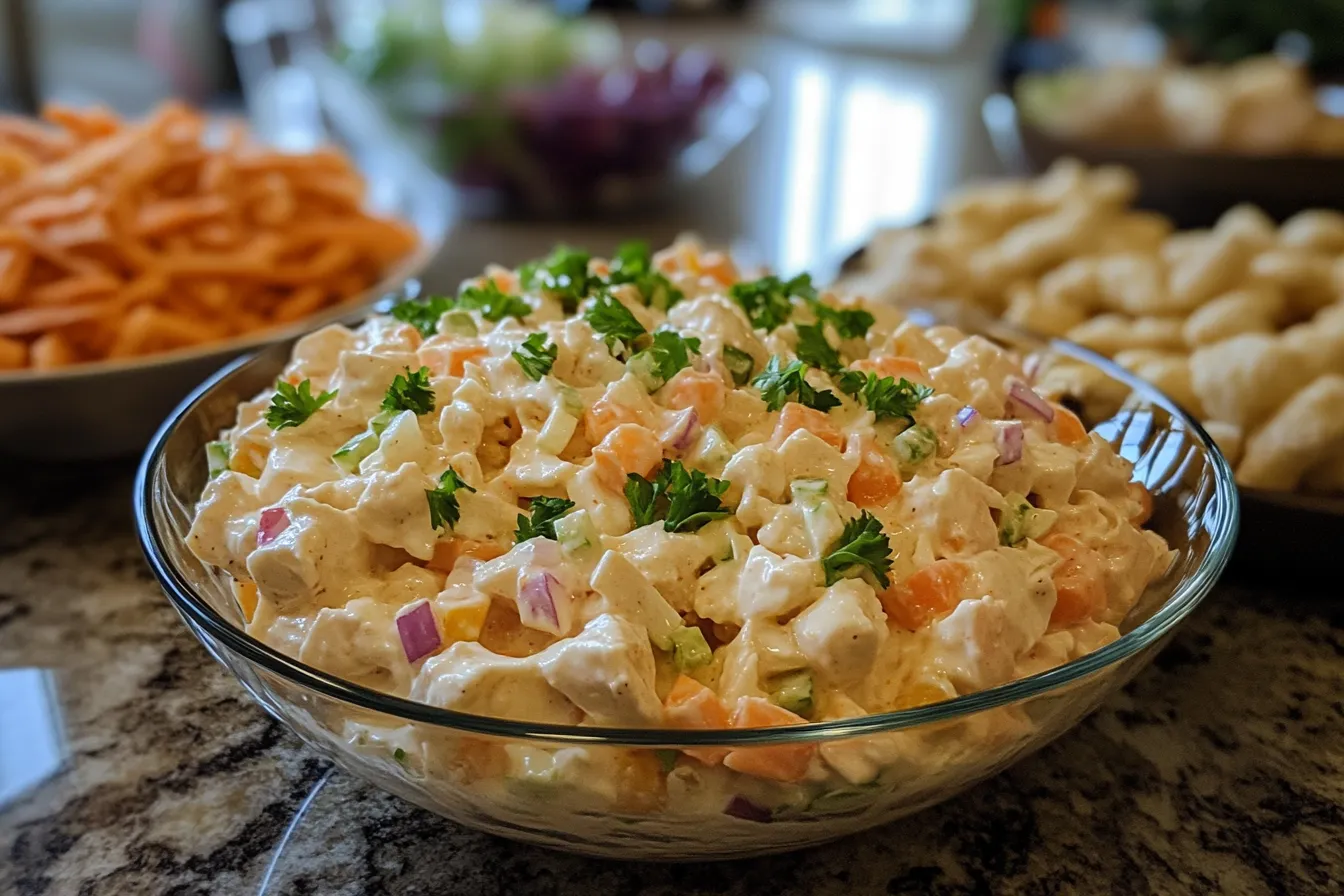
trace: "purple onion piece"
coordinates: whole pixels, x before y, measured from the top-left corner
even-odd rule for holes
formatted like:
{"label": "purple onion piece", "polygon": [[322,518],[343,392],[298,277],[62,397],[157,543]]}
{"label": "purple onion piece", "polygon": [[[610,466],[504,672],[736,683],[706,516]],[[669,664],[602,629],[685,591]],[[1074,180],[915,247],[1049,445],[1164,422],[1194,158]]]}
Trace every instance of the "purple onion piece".
{"label": "purple onion piece", "polygon": [[1023,381],[1014,379],[1010,383],[1007,403],[1010,411],[1016,411],[1019,418],[1024,411],[1047,422],[1052,422],[1055,415],[1053,407],[1044,399],[1037,394]]}
{"label": "purple onion piece", "polygon": [[527,627],[562,635],[568,627],[562,624],[562,611],[560,603],[569,599],[564,587],[555,576],[549,572],[543,570],[529,573],[520,586],[517,599],[517,605],[521,623]]}
{"label": "purple onion piece", "polygon": [[959,411],[956,416],[957,423],[963,428],[967,428],[979,419],[980,415],[978,411],[974,407],[966,406]]}
{"label": "purple onion piece", "polygon": [[996,433],[996,444],[1000,455],[995,462],[996,466],[1012,464],[1017,462],[1022,458],[1024,433],[1021,421],[1008,421],[1000,425]]}
{"label": "purple onion piece", "polygon": [[699,436],[700,430],[698,414],[694,408],[687,408],[679,413],[665,432],[663,440],[668,446],[677,451],[682,451],[690,447]]}
{"label": "purple onion piece", "polygon": [[442,642],[432,608],[427,600],[420,600],[411,610],[400,613],[396,618],[398,633],[408,662],[414,663],[438,649]]}
{"label": "purple onion piece", "polygon": [[772,814],[770,810],[742,795],[738,794],[733,796],[723,810],[723,814],[748,821],[760,823],[768,823],[772,821]]}
{"label": "purple onion piece", "polygon": [[290,520],[285,509],[281,508],[269,508],[262,511],[259,518],[259,524],[256,539],[256,547],[262,547],[274,540],[282,532],[289,526]]}

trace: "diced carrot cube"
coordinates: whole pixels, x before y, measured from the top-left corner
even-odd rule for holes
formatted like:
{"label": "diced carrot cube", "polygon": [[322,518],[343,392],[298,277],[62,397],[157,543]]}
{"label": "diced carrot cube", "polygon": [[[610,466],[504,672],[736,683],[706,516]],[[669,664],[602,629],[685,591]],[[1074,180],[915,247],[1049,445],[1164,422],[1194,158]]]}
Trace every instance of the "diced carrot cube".
{"label": "diced carrot cube", "polygon": [[599,399],[584,410],[584,420],[585,434],[590,444],[597,445],[618,425],[640,423],[639,417],[633,409],[604,397]]}
{"label": "diced carrot cube", "polygon": [[893,706],[894,709],[905,709],[934,704],[949,699],[948,695],[941,689],[930,683],[917,681],[902,690],[897,696]]}
{"label": "diced carrot cube", "polygon": [[653,750],[631,750],[623,755],[616,768],[616,804],[623,811],[638,813],[650,813],[656,811],[662,806],[666,793],[666,779],[658,759]]}
{"label": "diced carrot cube", "polygon": [[462,376],[465,371],[465,364],[479,360],[488,354],[486,347],[478,345],[451,346],[446,353],[447,371],[450,376]]}
{"label": "diced carrot cube", "polygon": [[713,373],[701,372],[687,368],[680,371],[662,388],[668,407],[675,409],[694,408],[700,425],[708,425],[716,421],[722,412],[726,400],[727,388],[723,380]]}
{"label": "diced carrot cube", "polygon": [[892,356],[861,359],[851,364],[850,368],[864,372],[874,372],[880,377],[904,378],[913,382],[927,383],[929,377],[927,372],[921,363],[911,358]]}
{"label": "diced carrot cube", "polygon": [[916,571],[905,582],[886,589],[878,595],[889,620],[911,631],[917,630],[936,618],[954,609],[960,601],[962,588],[970,571],[964,562],[948,559],[940,559]]}
{"label": "diced carrot cube", "polygon": [[783,407],[773,432],[772,444],[779,446],[791,435],[800,429],[807,430],[838,450],[843,450],[844,441],[840,430],[832,424],[826,413],[795,402],[788,402]]}
{"label": "diced carrot cube", "polygon": [[1054,406],[1055,416],[1052,424],[1054,440],[1060,443],[1069,445],[1082,443],[1088,439],[1088,433],[1081,421],[1073,412],[1057,404]]}
{"label": "diced carrot cube", "polygon": [[234,593],[246,621],[250,623],[255,616],[259,601],[259,595],[256,583],[235,581],[234,586]]}
{"label": "diced carrot cube", "polygon": [[720,251],[711,251],[702,255],[699,260],[700,273],[704,276],[710,277],[722,285],[730,285],[738,280],[738,271],[730,256]]}
{"label": "diced carrot cube", "polygon": [[[796,745],[740,748],[730,751],[723,761],[725,766],[741,773],[783,782],[795,782],[805,777],[818,747],[814,744],[798,744]],[[760,697],[743,697],[738,702],[732,720],[734,728],[756,728],[806,724],[805,719]]]}
{"label": "diced carrot cube", "polygon": [[470,600],[465,600],[451,605],[438,616],[445,643],[449,644],[460,641],[475,641],[479,639],[491,606],[491,600],[487,597],[479,595]]}
{"label": "diced carrot cube", "polygon": [[1052,576],[1056,591],[1056,603],[1051,613],[1050,624],[1054,627],[1067,627],[1090,619],[1095,621],[1107,608],[1107,597],[1102,575],[1101,557],[1098,553],[1073,536],[1061,533],[1051,533],[1040,539],[1040,543],[1060,555],[1061,561],[1054,569]]}
{"label": "diced carrot cube", "polygon": [[504,554],[507,550],[498,544],[463,538],[440,539],[435,545],[434,555],[426,565],[430,569],[445,573],[451,573],[458,559],[466,556],[482,561],[488,561]]}
{"label": "diced carrot cube", "polygon": [[618,492],[623,489],[628,473],[647,477],[663,459],[662,446],[656,435],[648,429],[637,424],[621,424],[611,431],[593,451],[592,455],[600,478],[604,485]]}
{"label": "diced carrot cube", "polygon": [[859,507],[884,507],[900,493],[903,483],[901,477],[889,459],[878,449],[871,439],[865,439],[860,452],[858,466],[848,482],[847,498]]}
{"label": "diced carrot cube", "polygon": [[[728,708],[711,689],[685,674],[678,677],[664,702],[664,714],[666,723],[671,727],[693,729],[726,729],[733,726]],[[729,751],[725,748],[699,748],[684,750],[686,754],[707,765],[713,765],[722,761]]]}

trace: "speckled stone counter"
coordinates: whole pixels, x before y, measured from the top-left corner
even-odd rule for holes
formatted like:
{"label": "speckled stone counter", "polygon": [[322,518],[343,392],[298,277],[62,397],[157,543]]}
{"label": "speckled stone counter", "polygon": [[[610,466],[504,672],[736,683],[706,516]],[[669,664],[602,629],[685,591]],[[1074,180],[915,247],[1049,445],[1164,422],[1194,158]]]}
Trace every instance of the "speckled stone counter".
{"label": "speckled stone counter", "polygon": [[[903,893],[972,894],[1158,893],[1299,894],[1344,892],[1344,622],[1330,603],[1223,587],[1208,599],[1155,664],[1076,731],[969,794],[905,821],[825,847],[776,858],[701,866],[661,866],[592,861],[525,847],[458,827],[336,772],[263,712],[185,630],[148,574],[132,534],[128,504],[130,473],[119,467],[13,473],[0,486],[0,683],[16,668],[49,669],[69,752],[64,768],[0,810],[0,894],[432,894],[796,894]],[[0,731],[0,743],[25,743]],[[0,705],[15,697],[0,686]]]}

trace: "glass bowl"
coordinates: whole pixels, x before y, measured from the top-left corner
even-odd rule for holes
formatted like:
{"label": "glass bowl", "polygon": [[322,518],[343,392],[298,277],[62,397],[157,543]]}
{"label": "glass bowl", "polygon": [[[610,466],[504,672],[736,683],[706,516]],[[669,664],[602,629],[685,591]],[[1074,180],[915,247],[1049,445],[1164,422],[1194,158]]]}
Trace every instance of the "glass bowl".
{"label": "glass bowl", "polygon": [[[243,615],[226,575],[199,562],[185,546],[193,508],[207,477],[202,447],[233,421],[237,404],[272,386],[288,355],[278,346],[231,365],[195,391],[161,427],[142,461],[134,496],[139,537],[153,571],[189,629],[265,709],[338,766],[443,817],[503,836],[576,853],[625,859],[700,860],[748,856],[795,849],[865,830],[938,803],[997,773],[1071,728],[1145,666],[1214,584],[1227,562],[1238,525],[1238,503],[1230,469],[1200,426],[1161,393],[1109,362],[1069,343],[1043,343],[991,322],[958,320],[954,323],[1038,356],[1038,371],[1067,355],[1127,394],[1121,411],[1091,423],[1135,465],[1135,476],[1154,493],[1153,526],[1177,552],[1170,571],[1150,587],[1121,626],[1121,638],[1066,665],[997,687],[931,705],[852,719],[770,729],[695,731],[541,725],[454,712],[372,691],[299,662],[243,633]],[[818,745],[829,777],[783,785],[700,763],[676,751],[712,748],[803,749]]]}

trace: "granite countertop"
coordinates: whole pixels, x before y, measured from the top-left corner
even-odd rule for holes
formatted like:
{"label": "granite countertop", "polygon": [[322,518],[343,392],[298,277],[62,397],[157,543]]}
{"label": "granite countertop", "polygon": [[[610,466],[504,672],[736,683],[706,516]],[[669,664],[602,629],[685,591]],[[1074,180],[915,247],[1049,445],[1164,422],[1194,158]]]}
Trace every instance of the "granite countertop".
{"label": "granite countertop", "polygon": [[[0,704],[0,727],[20,704],[12,686],[24,668],[49,670],[70,753],[63,768],[0,810],[0,894],[500,894],[831,894],[852,893],[1023,894],[1084,893],[1338,894],[1344,866],[1344,633],[1331,606],[1225,587],[1214,592],[1152,666],[1074,732],[960,798],[906,820],[835,844],[775,858],[693,866],[618,864],[551,853],[460,828],[338,772],[260,710],[182,626],[141,561],[129,518],[130,470],[113,466],[31,472],[0,486]],[[42,738],[0,730],[0,768],[10,774]]]}

